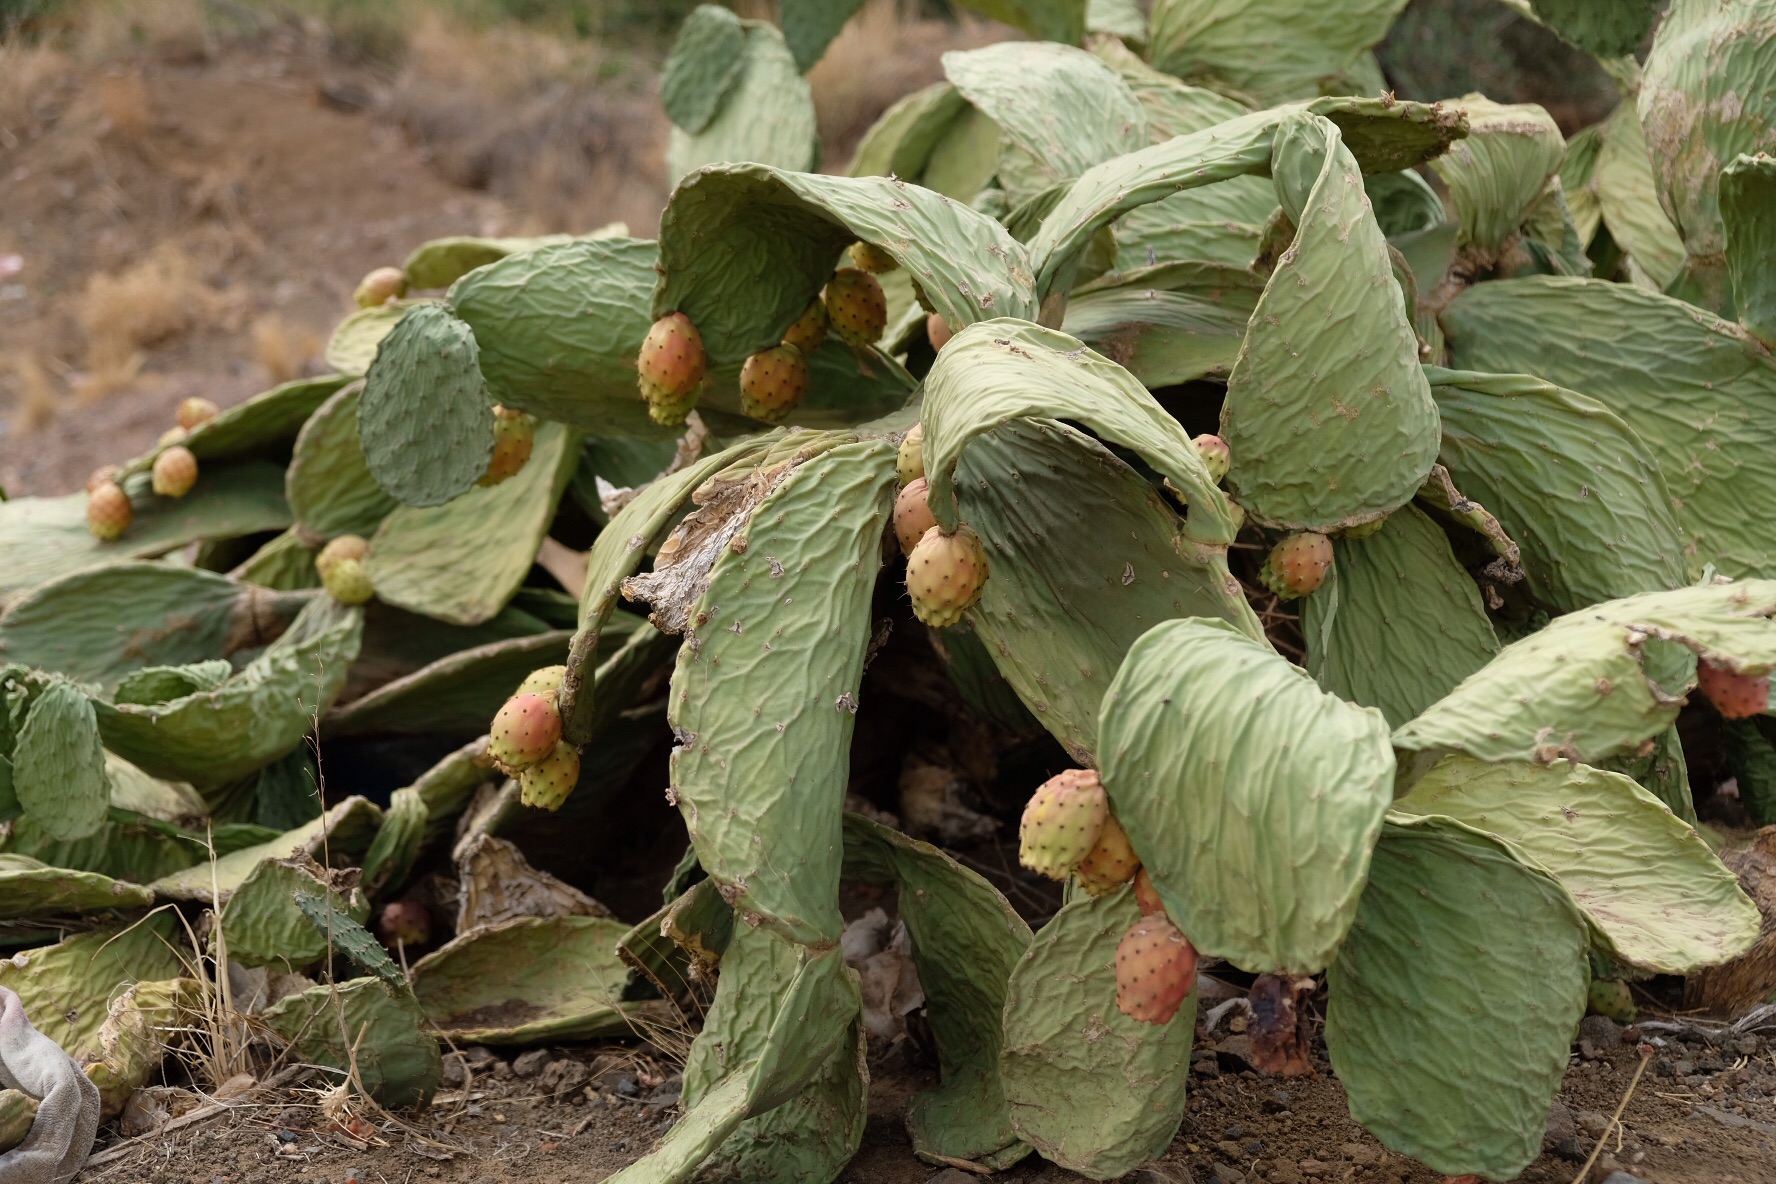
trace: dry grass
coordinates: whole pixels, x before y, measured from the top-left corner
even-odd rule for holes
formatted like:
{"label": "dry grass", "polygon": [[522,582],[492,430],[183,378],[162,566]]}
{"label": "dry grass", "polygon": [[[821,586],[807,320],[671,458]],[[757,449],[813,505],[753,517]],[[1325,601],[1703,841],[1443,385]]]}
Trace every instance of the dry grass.
{"label": "dry grass", "polygon": [[152,104],[145,78],[139,70],[111,71],[99,79],[96,97],[99,110],[108,128],[129,139],[139,140],[145,136],[152,124]]}
{"label": "dry grass", "polygon": [[86,0],[76,14],[78,56],[90,62],[107,63],[134,59],[146,53],[159,60],[177,64],[191,64],[208,60],[214,51],[216,38],[211,25],[211,14],[204,0]]}
{"label": "dry grass", "polygon": [[11,422],[11,429],[14,434],[22,436],[43,427],[55,416],[61,402],[50,376],[36,353],[26,351],[13,360],[12,377],[13,392]]}
{"label": "dry grass", "polygon": [[174,244],[164,243],[145,258],[120,273],[92,275],[79,299],[78,318],[85,334],[87,370],[75,389],[80,402],[89,402],[133,384],[141,372],[147,348],[166,343],[208,320],[219,310],[219,295],[204,283],[191,259]]}
{"label": "dry grass", "polygon": [[256,318],[251,328],[253,358],[262,367],[273,386],[302,376],[310,362],[320,354],[322,343],[318,335],[309,329],[293,326],[275,313]]}
{"label": "dry grass", "polygon": [[0,41],[0,148],[9,149],[16,147],[39,118],[38,111],[53,92],[60,89],[70,78],[73,64],[66,54],[49,45],[37,45]]}

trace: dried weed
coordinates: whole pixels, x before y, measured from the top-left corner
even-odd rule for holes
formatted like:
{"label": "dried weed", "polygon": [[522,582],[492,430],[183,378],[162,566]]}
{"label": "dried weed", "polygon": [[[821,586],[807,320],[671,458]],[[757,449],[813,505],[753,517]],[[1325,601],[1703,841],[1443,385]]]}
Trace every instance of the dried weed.
{"label": "dried weed", "polygon": [[215,316],[220,307],[220,296],[204,283],[191,259],[173,243],[163,243],[144,259],[118,274],[96,274],[89,279],[78,305],[78,318],[85,332],[88,370],[76,387],[77,399],[88,402],[133,384],[145,363],[145,349],[172,340]]}
{"label": "dried weed", "polygon": [[299,377],[306,371],[309,363],[319,355],[322,344],[317,334],[306,328],[291,325],[275,313],[256,318],[251,328],[252,350],[255,361],[263,368],[272,384],[280,384]]}

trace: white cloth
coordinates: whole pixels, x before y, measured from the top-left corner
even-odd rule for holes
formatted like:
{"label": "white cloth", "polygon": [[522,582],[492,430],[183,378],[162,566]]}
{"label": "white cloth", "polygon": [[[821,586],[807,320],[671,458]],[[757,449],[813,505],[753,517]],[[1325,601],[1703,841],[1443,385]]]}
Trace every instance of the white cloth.
{"label": "white cloth", "polygon": [[98,1089],[58,1044],[31,1027],[18,994],[0,986],[0,1085],[19,1090],[40,1100],[30,1133],[18,1147],[0,1155],[0,1184],[66,1184],[81,1170],[89,1155],[99,1126],[101,1102]]}

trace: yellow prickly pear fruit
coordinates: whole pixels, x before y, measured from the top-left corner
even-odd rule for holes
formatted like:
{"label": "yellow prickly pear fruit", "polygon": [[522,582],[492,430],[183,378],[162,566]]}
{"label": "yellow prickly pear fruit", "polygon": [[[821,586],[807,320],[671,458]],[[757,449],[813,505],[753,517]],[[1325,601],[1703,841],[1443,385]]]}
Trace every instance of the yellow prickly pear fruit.
{"label": "yellow prickly pear fruit", "polygon": [[859,242],[850,247],[850,257],[858,269],[875,274],[882,274],[896,270],[899,265],[892,255],[880,246],[866,242]]}
{"label": "yellow prickly pear fruit", "polygon": [[354,558],[342,558],[333,563],[322,577],[323,587],[332,598],[346,605],[360,605],[366,603],[374,597],[375,592],[373,584],[363,560]]}
{"label": "yellow prickly pear fruit", "polygon": [[886,298],[879,282],[873,274],[856,268],[840,268],[826,284],[824,298],[830,327],[841,339],[854,346],[869,346],[879,340],[886,326],[887,310]]}
{"label": "yellow prickly pear fruit", "polygon": [[1226,475],[1230,467],[1231,453],[1226,441],[1217,435],[1207,433],[1196,436],[1192,441],[1208,469],[1213,482],[1219,483]]}
{"label": "yellow prickly pear fruit", "polygon": [[988,574],[987,558],[978,536],[965,525],[948,536],[935,524],[926,531],[909,555],[906,582],[915,616],[923,623],[936,627],[952,626],[976,600]]}
{"label": "yellow prickly pear fruit", "polygon": [[217,405],[209,399],[197,396],[190,396],[181,401],[176,411],[175,422],[181,428],[190,431],[214,418],[219,412]]}
{"label": "yellow prickly pear fruit", "polygon": [[1110,818],[1108,799],[1095,770],[1073,769],[1062,772],[1039,786],[1026,805],[1019,826],[1019,860],[1025,867],[1051,878],[1064,879],[1096,848]]}
{"label": "yellow prickly pear fruit", "polygon": [[925,476],[922,452],[922,425],[916,423],[907,433],[900,444],[897,455],[897,472],[900,483],[904,486]]}
{"label": "yellow prickly pear fruit", "polygon": [[133,507],[128,496],[117,482],[107,481],[97,486],[89,492],[86,514],[89,532],[96,538],[109,541],[121,537],[133,520]]}
{"label": "yellow prickly pear fruit", "polygon": [[560,807],[576,786],[580,770],[580,757],[578,751],[564,742],[557,742],[551,754],[539,762],[521,771],[518,778],[521,800],[524,805],[553,811]]}
{"label": "yellow prickly pear fruit", "polygon": [[903,551],[909,555],[926,532],[937,525],[927,502],[927,482],[921,477],[906,485],[897,496],[892,517],[893,527]]}
{"label": "yellow prickly pear fruit", "polygon": [[183,426],[174,426],[163,431],[157,440],[157,446],[162,448],[183,442],[189,433]]}
{"label": "yellow prickly pear fruit", "polygon": [[535,420],[532,416],[496,404],[493,409],[495,418],[495,445],[486,470],[476,482],[477,486],[487,487],[499,484],[520,472],[530,458],[534,446]]}
{"label": "yellow prickly pear fruit", "polygon": [[783,335],[782,344],[795,346],[805,356],[810,356],[823,342],[827,334],[828,320],[825,307],[820,297],[816,297]]}
{"label": "yellow prickly pear fruit", "polygon": [[1102,830],[1095,845],[1073,871],[1081,887],[1094,897],[1106,895],[1136,875],[1142,866],[1121,826],[1112,813],[1105,818]]}
{"label": "yellow prickly pear fruit", "polygon": [[198,461],[193,453],[181,444],[163,450],[156,458],[153,464],[151,474],[153,492],[159,496],[181,498],[189,492],[196,482],[199,472]]}
{"label": "yellow prickly pear fruit", "polygon": [[393,267],[379,267],[364,275],[354,294],[355,303],[361,308],[379,307],[405,294],[408,286],[407,278],[401,269]]}
{"label": "yellow prickly pear fruit", "polygon": [[1355,526],[1345,528],[1341,533],[1341,537],[1347,540],[1361,540],[1377,534],[1386,524],[1388,516],[1384,516]]}
{"label": "yellow prickly pear fruit", "polygon": [[316,556],[314,562],[316,570],[324,582],[335,565],[342,560],[362,561],[367,557],[368,542],[360,536],[347,534],[339,536],[328,542]]}
{"label": "yellow prickly pear fruit", "polygon": [[121,470],[119,466],[112,464],[107,464],[99,467],[90,475],[84,487],[86,492],[91,493],[102,484],[117,484]]}
{"label": "yellow prickly pear fruit", "polygon": [[521,683],[515,694],[537,693],[546,694],[557,694],[565,681],[566,665],[553,665],[533,670]]}

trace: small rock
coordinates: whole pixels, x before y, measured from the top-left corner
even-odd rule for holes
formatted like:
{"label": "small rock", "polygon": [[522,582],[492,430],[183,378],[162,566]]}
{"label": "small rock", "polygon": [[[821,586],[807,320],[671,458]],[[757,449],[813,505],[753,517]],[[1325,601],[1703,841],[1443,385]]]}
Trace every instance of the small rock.
{"label": "small rock", "polygon": [[1291,1102],[1291,1096],[1287,1090],[1279,1089],[1272,1092],[1271,1096],[1262,1102],[1262,1107],[1266,1112],[1275,1113],[1289,1109]]}
{"label": "small rock", "polygon": [[1582,1162],[1587,1158],[1588,1154],[1580,1140],[1575,1136],[1569,1136],[1558,1141],[1547,1147],[1550,1152],[1559,1158],[1572,1162]]}
{"label": "small rock", "polygon": [[1606,1016],[1594,1014],[1585,1016],[1579,1024],[1578,1033],[1580,1039],[1590,1041],[1599,1048],[1608,1048],[1622,1043],[1623,1026]]}
{"label": "small rock", "polygon": [[543,1070],[551,1057],[547,1049],[533,1049],[518,1056],[512,1063],[512,1072],[520,1078],[527,1078],[535,1076]]}
{"label": "small rock", "polygon": [[1314,1177],[1322,1175],[1327,1171],[1327,1165],[1317,1159],[1309,1158],[1298,1162],[1298,1168],[1304,1176]]}
{"label": "small rock", "polygon": [[1730,1044],[1732,1051],[1738,1056],[1754,1056],[1760,1051],[1761,1041],[1755,1035],[1746,1035],[1734,1039]]}
{"label": "small rock", "polygon": [[511,1063],[499,1060],[495,1060],[491,1066],[491,1075],[497,1080],[506,1080],[515,1075]]}
{"label": "small rock", "polygon": [[634,1074],[626,1074],[616,1083],[615,1090],[620,1095],[628,1097],[636,1096],[639,1092],[638,1080]]}
{"label": "small rock", "polygon": [[1208,1079],[1213,1079],[1221,1077],[1221,1070],[1216,1058],[1212,1055],[1206,1058],[1197,1060],[1192,1063],[1191,1072],[1196,1075]]}
{"label": "small rock", "polygon": [[1577,1127],[1592,1138],[1601,1138],[1610,1125],[1610,1118],[1600,1112],[1592,1111],[1581,1111],[1574,1117]]}
{"label": "small rock", "polygon": [[484,1046],[469,1046],[461,1051],[460,1055],[467,1066],[472,1069],[479,1070],[484,1068],[497,1059],[494,1053]]}
{"label": "small rock", "polygon": [[1230,1159],[1239,1159],[1244,1158],[1244,1152],[1239,1143],[1231,1140],[1222,1140],[1216,1144],[1217,1150],[1224,1156]]}
{"label": "small rock", "polygon": [[1246,1129],[1243,1125],[1235,1123],[1228,1126],[1225,1130],[1223,1137],[1228,1140],[1237,1140],[1243,1137],[1246,1133]]}
{"label": "small rock", "polygon": [[1246,1177],[1244,1173],[1237,1169],[1224,1164],[1215,1164],[1212,1169],[1212,1179],[1215,1184],[1245,1184]]}
{"label": "small rock", "polygon": [[650,1104],[665,1105],[675,1104],[681,1096],[683,1084],[681,1076],[675,1075],[665,1080],[650,1093],[649,1100]]}
{"label": "small rock", "polygon": [[1693,1075],[1697,1072],[1697,1066],[1695,1062],[1687,1059],[1682,1059],[1672,1063],[1672,1069],[1674,1076],[1685,1077]]}
{"label": "small rock", "polygon": [[559,1097],[576,1091],[590,1080],[590,1070],[581,1062],[565,1058],[549,1062],[538,1077],[541,1088]]}
{"label": "small rock", "polygon": [[1603,1180],[1603,1184],[1648,1184],[1642,1178],[1625,1171],[1617,1170]]}
{"label": "small rock", "polygon": [[931,1178],[925,1184],[977,1184],[978,1178],[955,1168],[947,1168]]}
{"label": "small rock", "polygon": [[1576,1138],[1577,1132],[1574,1118],[1571,1109],[1557,1099],[1550,1106],[1545,1126],[1543,1144],[1545,1148],[1551,1149],[1561,1141]]}
{"label": "small rock", "polygon": [[1271,1184],[1301,1184],[1303,1177],[1297,1168],[1283,1164],[1279,1164],[1269,1169],[1268,1178]]}
{"label": "small rock", "polygon": [[1359,1143],[1345,1143],[1340,1148],[1341,1154],[1348,1160],[1358,1165],[1365,1165],[1373,1161],[1375,1157],[1374,1149]]}
{"label": "small rock", "polygon": [[1263,1140],[1253,1140],[1246,1143],[1244,1150],[1247,1156],[1252,1158],[1256,1158],[1263,1154],[1267,1149],[1267,1143]]}

